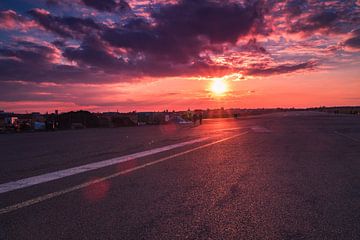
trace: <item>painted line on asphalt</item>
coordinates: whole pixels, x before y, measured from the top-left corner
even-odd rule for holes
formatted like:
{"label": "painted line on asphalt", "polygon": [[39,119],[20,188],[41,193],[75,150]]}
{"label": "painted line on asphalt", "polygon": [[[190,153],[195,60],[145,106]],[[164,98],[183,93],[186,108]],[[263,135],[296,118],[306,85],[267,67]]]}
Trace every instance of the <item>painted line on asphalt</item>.
{"label": "painted line on asphalt", "polygon": [[211,137],[204,137],[193,140],[170,145],[136,153],[132,154],[101,161],[87,164],[67,169],[57,171],[40,175],[22,179],[2,184],[0,184],[0,194],[32,186],[71,176],[82,173],[121,163],[155,154],[163,152],[177,148],[201,142],[208,140]]}
{"label": "painted line on asphalt", "polygon": [[230,128],[216,129],[209,132],[211,133],[217,133],[219,132],[230,131],[244,129],[244,127],[236,127],[232,128]]}
{"label": "painted line on asphalt", "polygon": [[335,134],[351,140],[356,142],[360,142],[360,140],[356,138],[343,134],[336,131],[334,131]]}
{"label": "painted line on asphalt", "polygon": [[0,215],[3,214],[12,212],[20,209],[26,207],[48,200],[80,189],[87,187],[91,185],[111,179],[129,173],[160,163],[192,152],[214,145],[240,136],[248,133],[247,131],[242,133],[238,134],[209,143],[187,150],[170,156],[164,157],[154,161],[132,168],[101,178],[91,181],[86,182],[66,189],[51,193],[41,196],[19,203],[6,207],[0,209]]}
{"label": "painted line on asphalt", "polygon": [[268,133],[272,132],[272,131],[264,127],[260,126],[255,126],[251,127],[252,131],[256,132],[257,133]]}

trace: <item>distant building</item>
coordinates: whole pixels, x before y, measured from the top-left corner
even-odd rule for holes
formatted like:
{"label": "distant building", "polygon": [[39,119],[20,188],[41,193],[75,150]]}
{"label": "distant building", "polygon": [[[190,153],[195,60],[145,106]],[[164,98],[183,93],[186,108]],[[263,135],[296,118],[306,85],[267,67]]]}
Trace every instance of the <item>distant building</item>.
{"label": "distant building", "polygon": [[83,126],[87,128],[91,128],[98,127],[99,125],[99,120],[97,115],[93,113],[86,111],[70,111],[72,112],[63,113],[55,117],[58,119],[59,127],[59,128],[63,129],[67,129],[74,128],[79,128],[80,124]]}
{"label": "distant building", "polygon": [[118,113],[112,117],[112,123],[114,127],[118,127],[133,126],[137,126],[139,121],[139,118],[137,113],[135,112],[132,112],[128,113]]}
{"label": "distant building", "polygon": [[174,114],[175,113],[171,113],[164,111],[166,112],[140,112],[136,115],[138,115],[138,122],[141,124],[156,125],[161,124],[165,124],[170,122]]}
{"label": "distant building", "polygon": [[38,112],[35,112],[31,113],[31,119],[33,123],[36,122],[45,122],[45,118],[44,115],[43,115]]}
{"label": "distant building", "polygon": [[5,129],[5,119],[4,118],[0,118],[0,131],[6,130]]}
{"label": "distant building", "polygon": [[5,125],[16,125],[18,122],[18,117],[13,117],[13,116],[11,117],[5,117],[4,122],[5,120]]}

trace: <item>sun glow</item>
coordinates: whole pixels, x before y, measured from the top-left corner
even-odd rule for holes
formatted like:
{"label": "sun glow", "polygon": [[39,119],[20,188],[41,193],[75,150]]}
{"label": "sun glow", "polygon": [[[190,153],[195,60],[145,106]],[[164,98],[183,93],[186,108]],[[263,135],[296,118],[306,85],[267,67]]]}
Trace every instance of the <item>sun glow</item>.
{"label": "sun glow", "polygon": [[211,92],[216,95],[221,95],[225,94],[228,90],[228,86],[226,82],[222,79],[217,79],[213,80],[213,81],[211,85]]}

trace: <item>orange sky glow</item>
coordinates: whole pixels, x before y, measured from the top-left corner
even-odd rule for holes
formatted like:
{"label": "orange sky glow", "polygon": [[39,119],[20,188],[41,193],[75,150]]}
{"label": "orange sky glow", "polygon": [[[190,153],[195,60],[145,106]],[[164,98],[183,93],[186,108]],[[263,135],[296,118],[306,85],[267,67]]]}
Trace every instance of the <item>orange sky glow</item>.
{"label": "orange sky glow", "polygon": [[218,1],[214,0],[196,1],[183,0],[175,1],[124,1],[108,0],[97,4],[82,0],[54,2],[19,0],[18,3],[0,3],[0,110],[19,112],[52,112],[56,109],[61,111],[86,110],[98,112],[109,111],[152,111],[221,108],[254,108],[340,106],[360,105],[360,17],[359,1],[325,1],[287,0],[274,4],[269,0],[256,1],[244,0]]}

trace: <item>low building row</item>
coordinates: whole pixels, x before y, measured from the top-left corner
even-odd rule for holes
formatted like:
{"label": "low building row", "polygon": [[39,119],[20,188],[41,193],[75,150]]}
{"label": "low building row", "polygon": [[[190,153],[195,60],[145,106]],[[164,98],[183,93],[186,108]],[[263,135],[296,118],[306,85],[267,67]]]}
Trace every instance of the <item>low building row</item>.
{"label": "low building row", "polygon": [[87,111],[73,111],[59,114],[57,111],[55,113],[47,114],[34,113],[26,114],[19,114],[0,111],[0,132],[11,132],[34,131],[40,131],[62,129],[80,129],[85,128],[110,127],[120,127],[144,125],[165,124],[171,121],[171,120],[176,113],[172,112],[136,112],[122,113],[116,112],[94,113]]}

